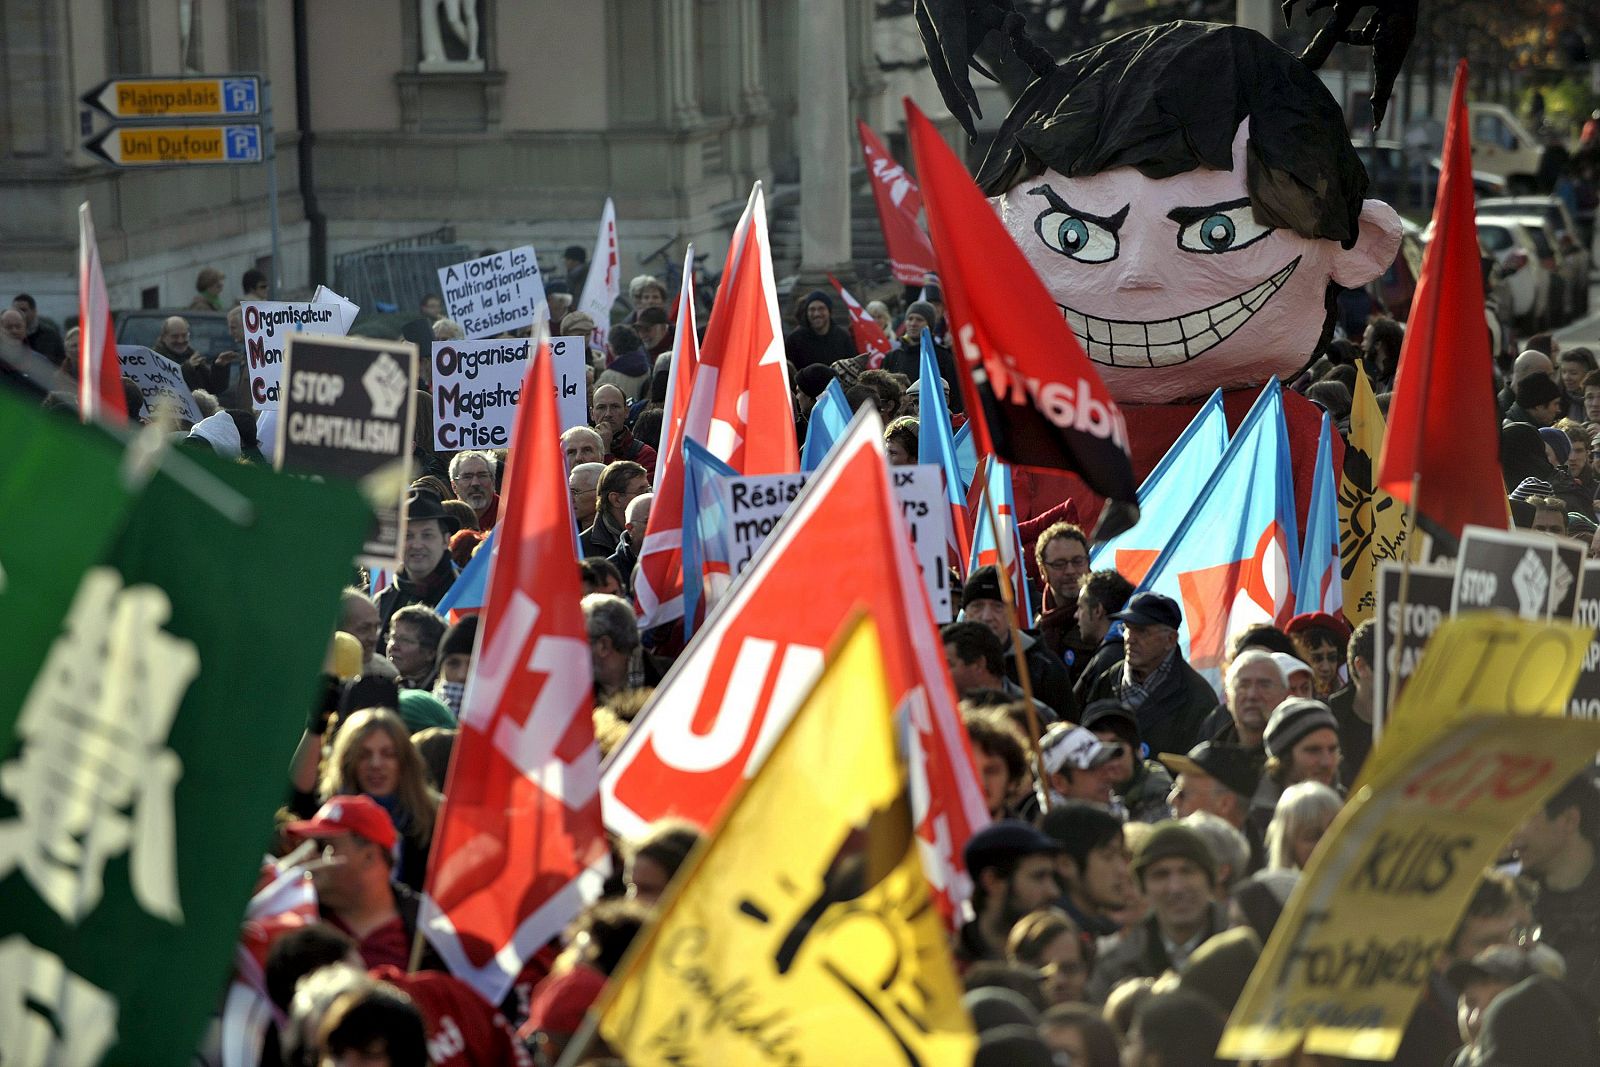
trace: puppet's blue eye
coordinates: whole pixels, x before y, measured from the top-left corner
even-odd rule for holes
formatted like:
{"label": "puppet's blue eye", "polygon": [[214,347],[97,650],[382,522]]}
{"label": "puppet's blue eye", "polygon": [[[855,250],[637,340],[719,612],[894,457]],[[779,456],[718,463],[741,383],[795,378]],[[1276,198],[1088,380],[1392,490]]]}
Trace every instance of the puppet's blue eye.
{"label": "puppet's blue eye", "polygon": [[1223,253],[1242,248],[1253,243],[1272,231],[1272,227],[1264,226],[1256,222],[1250,205],[1246,204],[1226,210],[1208,212],[1204,216],[1182,226],[1178,238],[1179,247],[1188,251],[1206,253]]}
{"label": "puppet's blue eye", "polygon": [[1053,250],[1080,262],[1099,263],[1115,258],[1118,252],[1118,240],[1115,232],[1098,222],[1082,216],[1070,214],[1057,210],[1049,210],[1040,216],[1036,224],[1036,229],[1044,243]]}

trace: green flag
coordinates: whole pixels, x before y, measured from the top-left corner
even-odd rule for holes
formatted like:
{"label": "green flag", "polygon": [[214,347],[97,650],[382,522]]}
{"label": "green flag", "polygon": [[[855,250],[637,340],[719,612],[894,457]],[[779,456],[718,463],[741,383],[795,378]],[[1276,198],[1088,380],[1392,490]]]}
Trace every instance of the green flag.
{"label": "green flag", "polygon": [[224,988],[243,911],[287,787],[286,769],[312,700],[343,582],[370,520],[370,509],[355,491],[178,452],[141,489],[120,489],[121,450],[100,429],[79,427],[0,395],[0,438],[48,439],[52,461],[0,467],[0,502],[31,501],[0,516],[0,618],[10,619],[0,657],[0,838],[0,1063],[186,1064]]}

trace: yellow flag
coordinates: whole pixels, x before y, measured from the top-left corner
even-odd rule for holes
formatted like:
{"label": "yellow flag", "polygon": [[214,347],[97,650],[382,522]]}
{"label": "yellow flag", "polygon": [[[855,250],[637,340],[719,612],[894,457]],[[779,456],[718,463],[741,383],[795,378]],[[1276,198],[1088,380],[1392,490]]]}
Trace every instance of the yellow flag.
{"label": "yellow flag", "polygon": [[1521,821],[1592,760],[1600,743],[1600,723],[1560,717],[1593,633],[1573,625],[1536,623],[1479,614],[1450,621],[1435,633],[1395,715],[1395,724],[1366,765],[1356,789],[1313,853],[1229,1021],[1217,1054],[1225,1059],[1272,1058],[1304,1052],[1372,1060],[1392,1060],[1405,1028],[1484,871]]}
{"label": "yellow flag", "polygon": [[631,1066],[757,1063],[780,1065],[892,1064],[967,1067],[977,1047],[937,910],[932,907],[914,836],[904,770],[895,752],[890,694],[884,677],[876,625],[865,617],[850,627],[816,685],[757,773],[735,799],[714,835],[682,868],[657,918],[615,973],[598,1008],[600,1033]]}
{"label": "yellow flag", "polygon": [[1376,605],[1376,572],[1380,562],[1399,559],[1406,540],[1405,507],[1386,492],[1374,492],[1375,470],[1385,431],[1385,421],[1364,371],[1358,361],[1352,399],[1351,423],[1338,492],[1341,567],[1345,614],[1353,626],[1373,617]]}

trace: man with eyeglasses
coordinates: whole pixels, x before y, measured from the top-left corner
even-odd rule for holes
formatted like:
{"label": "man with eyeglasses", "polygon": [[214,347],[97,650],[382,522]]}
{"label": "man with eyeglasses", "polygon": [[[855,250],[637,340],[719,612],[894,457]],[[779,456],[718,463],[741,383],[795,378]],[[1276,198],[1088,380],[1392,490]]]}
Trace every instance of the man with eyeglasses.
{"label": "man with eyeglasses", "polygon": [[492,455],[483,451],[469,450],[458,453],[450,462],[448,472],[452,488],[457,498],[471,506],[477,516],[479,529],[488,531],[497,523],[500,498],[495,488],[494,461]]}
{"label": "man with eyeglasses", "polygon": [[1045,529],[1036,542],[1035,557],[1046,588],[1035,627],[1042,642],[1065,666],[1070,680],[1075,683],[1082,668],[1094,651],[1098,642],[1079,633],[1076,615],[1079,592],[1089,572],[1088,540],[1081,528],[1069,522],[1056,522]]}

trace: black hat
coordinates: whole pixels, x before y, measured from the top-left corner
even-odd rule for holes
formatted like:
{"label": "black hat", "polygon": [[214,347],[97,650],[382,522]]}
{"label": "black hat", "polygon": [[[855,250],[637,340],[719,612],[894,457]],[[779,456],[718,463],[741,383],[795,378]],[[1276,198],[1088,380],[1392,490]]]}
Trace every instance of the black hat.
{"label": "black hat", "polygon": [[574,244],[566,247],[563,253],[564,258],[582,262],[587,259],[587,251],[583,246]]}
{"label": "black hat", "polygon": [[827,364],[812,364],[800,369],[796,378],[796,382],[801,392],[813,399],[820,398],[830,384],[838,379],[837,374]]}
{"label": "black hat", "polygon": [[805,295],[801,305],[802,310],[809,307],[810,304],[817,301],[823,302],[831,312],[833,308],[833,299],[829,294],[819,289],[815,289]]}
{"label": "black hat", "polygon": [[636,323],[641,326],[662,325],[667,325],[670,321],[666,311],[662,307],[651,306],[638,311],[636,318]]}
{"label": "black hat", "polygon": [[1136,715],[1134,711],[1114,698],[1105,698],[1090,702],[1082,714],[1080,725],[1092,731],[1103,729],[1114,731],[1121,738],[1136,746],[1140,739]]}
{"label": "black hat", "polygon": [[426,488],[414,487],[408,491],[406,506],[407,522],[411,523],[427,520],[439,520],[446,539],[460,529],[460,522],[443,508],[441,497],[435,492]]}
{"label": "black hat", "polygon": [[1288,755],[1294,746],[1314,731],[1326,728],[1338,731],[1337,721],[1328,706],[1322,702],[1310,698],[1290,697],[1279,704],[1270,715],[1264,734],[1264,745],[1268,754],[1282,758]]}
{"label": "black hat", "polygon": [[1136,593],[1129,598],[1123,610],[1111,614],[1109,618],[1137,625],[1157,625],[1177,629],[1182,621],[1181,611],[1174,599],[1149,590]]}
{"label": "black hat", "polygon": [[438,662],[441,666],[445,657],[457,654],[472,655],[478,628],[479,615],[470,615],[460,619],[446,629],[439,643],[437,651]]}
{"label": "black hat", "polygon": [[918,300],[911,303],[906,310],[906,315],[917,314],[930,326],[936,325],[939,320],[939,314],[936,308],[932,304],[922,300]]}
{"label": "black hat", "polygon": [[1061,851],[1061,845],[1026,822],[1014,819],[1007,819],[992,823],[969,838],[963,852],[963,858],[967,871],[974,877],[981,871],[1001,864],[1009,860],[1040,854],[1054,854]]}
{"label": "black hat", "polygon": [[973,570],[962,588],[962,606],[977,600],[985,599],[999,601],[1004,601],[997,565],[989,564]]}
{"label": "black hat", "polygon": [[1515,384],[1513,392],[1517,403],[1525,409],[1543,405],[1562,397],[1561,389],[1550,377],[1541,373],[1535,373]]}
{"label": "black hat", "polygon": [[1186,755],[1162,753],[1156,758],[1175,773],[1205,775],[1213,778],[1233,792],[1248,799],[1253,796],[1259,783],[1260,772],[1259,755],[1255,750],[1219,742],[1205,741],[1195,746]]}

